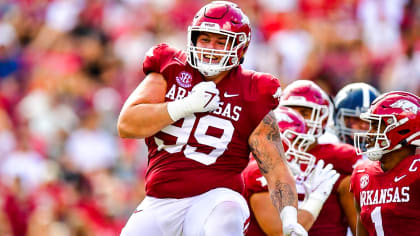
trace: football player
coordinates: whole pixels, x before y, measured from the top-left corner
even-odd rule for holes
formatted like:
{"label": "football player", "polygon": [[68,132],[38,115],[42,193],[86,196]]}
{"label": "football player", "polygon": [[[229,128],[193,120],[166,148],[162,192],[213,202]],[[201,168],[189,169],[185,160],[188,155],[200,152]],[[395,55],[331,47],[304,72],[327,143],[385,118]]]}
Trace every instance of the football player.
{"label": "football player", "polygon": [[[298,222],[308,231],[319,213],[316,209],[320,209],[330,193],[335,182],[337,181],[339,174],[333,169],[331,164],[324,166],[323,160],[318,161],[316,168],[314,165],[315,161],[314,156],[305,152],[306,148],[315,140],[312,136],[306,134],[306,125],[302,116],[290,108],[279,106],[275,111],[281,135],[286,151],[288,162],[298,182],[297,188],[303,187],[302,192],[306,193],[299,196]],[[258,236],[261,235],[282,235],[282,222],[270,200],[270,196],[267,187],[267,181],[261,173],[255,160],[251,160],[247,167],[242,174],[245,184],[245,188],[244,195],[248,202],[251,214],[249,226],[246,235]]]}
{"label": "football player", "polygon": [[277,107],[281,91],[278,79],[271,75],[244,69],[240,66],[250,42],[251,31],[249,19],[236,4],[225,1],[212,1],[197,12],[188,30],[188,43],[186,52],[173,48],[166,44],[160,44],[149,50],[143,63],[143,70],[146,76],[126,101],[119,116],[118,129],[120,136],[124,138],[145,138],[149,154],[149,159],[146,177],[146,196],[131,216],[122,231],[121,235],[242,235],[249,216],[249,211],[245,200],[241,194],[243,190],[242,170],[248,165],[250,151],[252,152],[265,178],[274,204],[283,222],[283,232],[287,235],[306,235],[307,233],[301,225],[297,223],[297,197],[295,181],[287,165],[276,120],[272,110]]}
{"label": "football player", "polygon": [[365,83],[360,82],[358,83],[351,83],[342,88],[337,94],[334,99],[334,103],[337,111],[334,114],[334,120],[336,132],[341,142],[347,143],[353,146],[354,133],[359,132],[367,131],[369,127],[369,123],[360,119],[360,114],[367,111],[370,105],[380,94],[378,90],[370,85]]}
{"label": "football player", "polygon": [[308,233],[310,235],[346,235],[348,226],[350,226],[352,233],[355,235],[357,215],[352,194],[349,192],[350,178],[354,165],[359,158],[357,155],[354,147],[348,144],[340,143],[319,143],[317,138],[324,133],[330,111],[330,101],[324,91],[317,85],[313,82],[308,80],[296,80],[285,88],[279,104],[289,107],[300,113],[304,118],[308,127],[308,134],[313,135],[316,141],[308,147],[306,151],[314,156],[317,161],[324,160],[325,163],[333,165],[335,170],[341,175],[335,184],[331,193],[328,198],[322,206],[318,217]]}
{"label": "football player", "polygon": [[[420,155],[415,154],[416,148],[420,146],[420,97],[407,92],[395,91],[383,94],[374,100],[367,112],[361,114],[361,118],[370,123],[370,127],[367,132],[355,134],[355,143],[358,154],[365,154],[369,159],[357,164],[353,172],[351,180],[351,190],[354,194],[358,211],[357,226],[357,235],[376,235],[380,236],[387,235],[419,235],[420,223]],[[365,147],[361,140],[367,140]]]}

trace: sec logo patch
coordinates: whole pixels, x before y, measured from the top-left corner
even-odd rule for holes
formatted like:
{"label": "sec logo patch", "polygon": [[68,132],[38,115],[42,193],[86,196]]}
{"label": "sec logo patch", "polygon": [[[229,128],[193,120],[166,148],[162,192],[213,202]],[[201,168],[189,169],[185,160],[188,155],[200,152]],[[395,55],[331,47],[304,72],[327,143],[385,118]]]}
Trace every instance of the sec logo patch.
{"label": "sec logo patch", "polygon": [[192,77],[190,73],[183,71],[179,73],[177,77],[176,75],[176,80],[177,82],[181,87],[188,88],[192,86]]}
{"label": "sec logo patch", "polygon": [[369,181],[369,175],[366,174],[364,175],[360,178],[360,188],[362,189],[366,187],[368,185]]}

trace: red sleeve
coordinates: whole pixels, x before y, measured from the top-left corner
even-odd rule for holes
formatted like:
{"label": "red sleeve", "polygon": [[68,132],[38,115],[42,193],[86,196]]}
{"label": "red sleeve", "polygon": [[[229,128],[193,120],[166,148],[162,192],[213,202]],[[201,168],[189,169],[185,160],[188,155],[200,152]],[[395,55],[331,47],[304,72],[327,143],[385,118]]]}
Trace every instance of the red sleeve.
{"label": "red sleeve", "polygon": [[338,161],[334,163],[334,167],[339,173],[349,175],[353,172],[353,168],[356,163],[362,157],[357,155],[355,150],[353,146],[348,144],[338,144],[335,148],[334,153],[336,153],[336,155],[335,156],[340,158],[340,161]]}
{"label": "red sleeve", "polygon": [[360,170],[364,169],[363,166],[363,162],[359,162],[355,167],[351,176],[350,184],[350,188],[349,191],[353,193],[357,202],[359,203],[360,202],[359,190],[360,185],[358,173]]}
{"label": "red sleeve", "polygon": [[281,89],[279,80],[273,76],[269,74],[263,73],[255,73],[255,77],[257,77],[258,84],[257,82],[257,84],[259,93],[261,96],[261,98],[265,98],[267,101],[268,108],[271,110],[275,109],[278,106],[279,102],[279,98]]}
{"label": "red sleeve", "polygon": [[354,192],[355,188],[354,185],[355,187],[356,172],[355,173],[356,168],[355,168],[351,176],[350,185],[349,191],[352,192]]}
{"label": "red sleeve", "polygon": [[269,111],[273,110],[278,106],[279,102],[279,98],[278,96],[281,90],[280,84],[278,79],[273,76],[269,74],[256,72],[253,76],[253,93],[257,101],[253,105],[253,121],[257,126],[266,115]]}
{"label": "red sleeve", "polygon": [[265,179],[262,175],[255,160],[252,160],[243,172],[243,176],[245,185],[246,192],[248,193],[248,197],[252,195],[254,193],[263,192],[267,192],[268,188],[267,183]]}
{"label": "red sleeve", "polygon": [[143,62],[143,71],[146,75],[149,73],[153,72],[162,73],[170,61],[179,50],[170,47],[166,44],[162,43],[149,49]]}

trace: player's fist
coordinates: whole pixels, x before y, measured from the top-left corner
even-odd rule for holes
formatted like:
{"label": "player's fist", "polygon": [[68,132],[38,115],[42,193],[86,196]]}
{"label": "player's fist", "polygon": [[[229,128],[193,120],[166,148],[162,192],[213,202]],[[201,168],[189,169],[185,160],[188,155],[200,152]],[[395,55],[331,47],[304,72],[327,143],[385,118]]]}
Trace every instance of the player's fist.
{"label": "player's fist", "polygon": [[307,232],[302,225],[300,225],[297,221],[297,210],[295,207],[291,206],[285,206],[282,210],[280,214],[280,219],[281,217],[282,223],[283,235],[288,236],[308,236]]}
{"label": "player's fist", "polygon": [[288,236],[307,236],[308,234],[306,230],[305,230],[303,226],[298,223],[293,223],[295,224],[283,225],[283,235]]}
{"label": "player's fist", "polygon": [[301,207],[301,209],[307,210],[313,214],[316,219],[324,203],[330,194],[332,190],[333,186],[338,179],[340,175],[334,170],[332,164],[329,164],[324,167],[324,160],[319,160],[314,170],[310,173],[308,177],[303,184],[306,192],[305,199]]}
{"label": "player's fist", "polygon": [[218,108],[220,102],[219,91],[216,87],[216,84],[213,82],[201,82],[193,87],[192,91],[187,97],[177,100],[170,102],[167,105],[168,112],[172,120],[175,121],[186,116],[190,115],[194,113],[205,112],[214,110]]}
{"label": "player's fist", "polygon": [[219,91],[216,87],[216,84],[213,82],[201,82],[193,87],[192,92],[187,98],[187,100],[191,100],[190,103],[191,108],[190,109],[194,112],[205,112],[214,110],[218,108],[220,102]]}

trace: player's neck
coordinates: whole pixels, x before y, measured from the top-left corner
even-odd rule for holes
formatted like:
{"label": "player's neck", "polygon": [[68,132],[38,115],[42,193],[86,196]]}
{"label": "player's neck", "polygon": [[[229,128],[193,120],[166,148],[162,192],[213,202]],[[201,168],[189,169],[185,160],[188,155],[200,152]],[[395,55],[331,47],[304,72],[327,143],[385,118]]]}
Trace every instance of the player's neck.
{"label": "player's neck", "polygon": [[382,157],[380,161],[382,170],[385,172],[393,168],[397,165],[403,160],[407,157],[411,156],[415,154],[415,150],[416,149],[411,146],[406,146],[404,147],[386,154]]}
{"label": "player's neck", "polygon": [[230,70],[228,71],[223,71],[218,74],[214,76],[204,76],[204,79],[207,81],[212,81],[217,84],[218,83],[224,78],[227,76],[230,71]]}
{"label": "player's neck", "polygon": [[306,150],[306,152],[309,152],[310,151],[314,148],[319,144],[317,138],[316,138],[314,143],[310,144]]}

